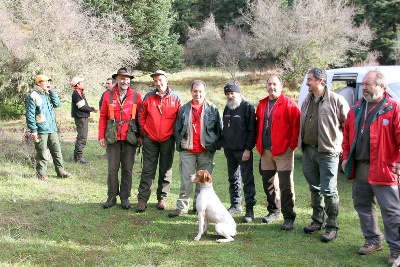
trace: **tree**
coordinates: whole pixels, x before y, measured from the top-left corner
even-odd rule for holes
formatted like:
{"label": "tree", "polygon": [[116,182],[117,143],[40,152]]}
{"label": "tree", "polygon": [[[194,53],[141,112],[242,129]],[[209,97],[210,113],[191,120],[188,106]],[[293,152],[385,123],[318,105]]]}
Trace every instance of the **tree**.
{"label": "tree", "polygon": [[[304,68],[334,66],[343,66],[346,62],[346,55],[347,51],[363,52],[367,51],[367,45],[372,36],[368,27],[364,23],[358,27],[353,25],[353,15],[357,11],[353,6],[349,6],[345,0],[332,1],[328,0],[295,0],[291,1],[257,0],[249,3],[247,12],[244,13],[244,18],[250,26],[253,37],[252,44],[252,49],[255,53],[268,54],[279,59],[282,66],[291,72],[300,65]],[[302,76],[296,74],[291,77],[301,82]],[[310,56],[316,57],[313,61]]]}
{"label": "tree", "polygon": [[84,0],[86,8],[94,8],[97,15],[108,13],[115,14],[121,14],[131,26],[130,41],[139,50],[139,60],[135,68],[145,71],[153,71],[157,69],[163,69],[167,71],[177,71],[182,69],[183,65],[183,48],[178,43],[178,35],[172,32],[172,26],[175,20],[172,10],[171,0],[115,0],[111,2],[104,0]]}
{"label": "tree", "polygon": [[[32,89],[35,76],[40,73],[48,75],[54,80],[60,94],[64,95],[63,87],[70,89],[69,80],[76,75],[81,75],[85,77],[86,85],[89,91],[93,88],[98,89],[99,82],[109,76],[111,72],[123,65],[133,65],[137,59],[137,52],[132,45],[126,42],[130,29],[120,16],[103,16],[99,18],[93,17],[90,13],[83,10],[78,2],[67,0],[21,0],[17,2],[12,0],[3,0],[0,6],[0,52],[3,56],[0,65],[0,103],[8,103],[14,101],[23,107],[25,94]],[[65,93],[69,97],[70,90]]]}
{"label": "tree", "polygon": [[205,20],[202,26],[199,30],[192,28],[189,29],[189,38],[186,44],[187,51],[185,56],[187,62],[191,64],[212,65],[216,65],[216,61],[217,57],[220,52],[223,45],[223,41],[221,35],[221,33],[217,25],[216,25],[214,16],[211,14],[209,18]]}
{"label": "tree", "polygon": [[375,36],[372,41],[370,47],[370,51],[379,51],[380,53],[378,59],[380,64],[395,64],[400,61],[396,53],[396,43],[399,37],[400,19],[399,12],[400,14],[400,2],[397,0],[377,0],[373,1],[365,0],[353,0],[360,8],[360,10],[355,17],[355,21],[359,24],[366,19],[371,28],[375,30]]}

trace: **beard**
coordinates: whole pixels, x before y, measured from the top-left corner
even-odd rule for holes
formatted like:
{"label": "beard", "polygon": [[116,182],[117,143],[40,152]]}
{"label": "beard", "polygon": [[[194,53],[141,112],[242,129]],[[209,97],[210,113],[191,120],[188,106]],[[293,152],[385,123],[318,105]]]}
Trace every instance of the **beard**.
{"label": "beard", "polygon": [[238,97],[235,97],[231,100],[227,100],[227,107],[232,110],[233,110],[240,106],[241,101],[242,103],[242,99],[239,95]]}

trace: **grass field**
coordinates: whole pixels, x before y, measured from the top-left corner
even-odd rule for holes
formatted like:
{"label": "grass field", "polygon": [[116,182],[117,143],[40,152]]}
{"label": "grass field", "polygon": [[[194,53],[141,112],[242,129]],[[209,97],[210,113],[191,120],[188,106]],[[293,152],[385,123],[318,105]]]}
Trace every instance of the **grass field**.
{"label": "grass field", "polygon": [[[298,215],[293,232],[285,232],[280,229],[281,221],[268,225],[261,222],[261,218],[267,213],[261,178],[257,171],[259,156],[255,155],[254,165],[258,203],[255,207],[255,221],[248,224],[241,223],[241,215],[234,216],[238,226],[238,234],[233,242],[225,244],[215,243],[216,237],[212,223],[209,233],[198,242],[192,241],[197,233],[197,216],[192,213],[172,219],[167,217],[168,212],[174,209],[179,190],[178,153],[175,154],[172,189],[167,200],[168,210],[160,211],[155,208],[156,198],[153,192],[146,213],[137,214],[134,209],[122,210],[119,205],[105,211],[101,205],[106,199],[106,182],[107,168],[106,161],[98,157],[104,154],[96,139],[96,113],[90,126],[90,139],[83,154],[92,162],[84,166],[73,163],[74,135],[72,121],[69,117],[69,103],[63,102],[64,106],[57,112],[61,130],[62,148],[67,170],[74,175],[68,179],[57,179],[53,168],[49,167],[50,182],[43,182],[35,179],[35,170],[30,159],[34,150],[32,146],[20,142],[24,120],[0,122],[0,266],[222,266],[387,266],[389,252],[386,242],[382,251],[366,256],[357,255],[357,250],[364,242],[359,225],[358,217],[352,205],[351,183],[342,176],[338,178],[340,198],[340,227],[337,239],[329,243],[320,242],[322,232],[311,235],[303,233],[303,227],[310,223],[311,209],[309,204],[310,194],[301,170],[301,155],[296,151],[295,170],[296,210]],[[222,91],[223,86],[230,78],[220,73],[189,73],[182,77],[177,75],[170,78],[171,83],[181,95],[184,102],[190,99],[188,86],[193,79],[198,78],[206,80],[208,84],[208,98],[222,109],[225,102]],[[227,170],[223,151],[218,151],[215,158],[214,187],[225,206],[229,206]],[[265,96],[265,75],[245,74],[239,81],[247,98],[254,103]],[[140,172],[140,154],[135,165],[131,200],[135,208]],[[144,93],[152,87],[149,77],[140,77],[133,85]],[[95,105],[101,92],[87,96]]]}

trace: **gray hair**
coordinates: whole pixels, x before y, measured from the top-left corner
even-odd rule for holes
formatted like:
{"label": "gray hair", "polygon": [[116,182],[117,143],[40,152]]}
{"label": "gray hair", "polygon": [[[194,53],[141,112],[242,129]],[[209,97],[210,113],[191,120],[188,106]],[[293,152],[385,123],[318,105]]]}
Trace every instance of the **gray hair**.
{"label": "gray hair", "polygon": [[204,81],[200,80],[194,80],[191,85],[191,90],[193,90],[194,86],[201,85],[203,85],[205,90],[206,88],[206,83]]}
{"label": "gray hair", "polygon": [[366,75],[371,74],[375,74],[375,81],[376,85],[382,85],[383,83],[385,89],[386,87],[386,78],[384,74],[378,69],[374,70],[371,70],[366,73]]}
{"label": "gray hair", "polygon": [[314,68],[312,69],[307,73],[309,74],[313,74],[314,78],[318,79],[322,79],[324,87],[325,86],[327,85],[327,75],[325,70],[321,68]]}

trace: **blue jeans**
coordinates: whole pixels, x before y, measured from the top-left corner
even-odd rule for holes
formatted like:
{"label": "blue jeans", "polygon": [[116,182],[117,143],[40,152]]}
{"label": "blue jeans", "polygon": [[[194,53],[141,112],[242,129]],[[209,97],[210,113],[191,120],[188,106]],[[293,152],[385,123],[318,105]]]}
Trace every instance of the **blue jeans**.
{"label": "blue jeans", "polygon": [[313,213],[312,218],[315,223],[321,224],[326,222],[327,227],[333,227],[338,228],[338,218],[339,198],[337,188],[337,174],[339,158],[339,153],[332,153],[318,152],[318,149],[308,145],[305,145],[303,150],[302,163],[303,173],[308,183],[311,194],[311,205],[313,209]]}

